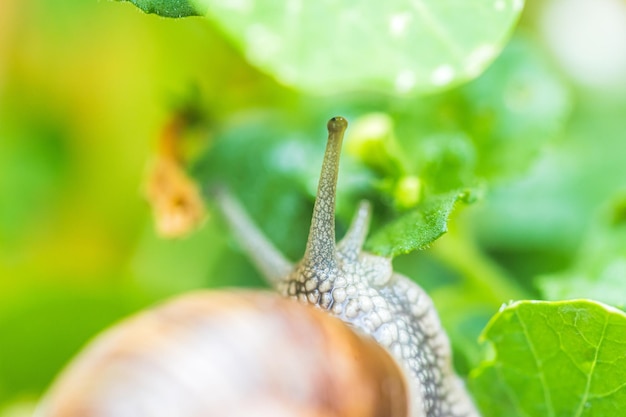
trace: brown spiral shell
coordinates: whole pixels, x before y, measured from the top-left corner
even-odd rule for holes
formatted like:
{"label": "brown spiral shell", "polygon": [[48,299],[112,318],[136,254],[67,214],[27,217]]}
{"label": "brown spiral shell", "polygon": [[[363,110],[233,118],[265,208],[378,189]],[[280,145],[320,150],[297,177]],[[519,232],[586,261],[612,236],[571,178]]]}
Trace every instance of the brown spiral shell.
{"label": "brown spiral shell", "polygon": [[318,310],[268,292],[258,291],[198,291],[174,299],[158,307],[139,313],[99,335],[61,375],[35,415],[48,417],[201,416],[274,416],[330,417],[335,416],[407,416],[406,382],[398,366],[391,356],[370,337],[359,335],[338,319]]}

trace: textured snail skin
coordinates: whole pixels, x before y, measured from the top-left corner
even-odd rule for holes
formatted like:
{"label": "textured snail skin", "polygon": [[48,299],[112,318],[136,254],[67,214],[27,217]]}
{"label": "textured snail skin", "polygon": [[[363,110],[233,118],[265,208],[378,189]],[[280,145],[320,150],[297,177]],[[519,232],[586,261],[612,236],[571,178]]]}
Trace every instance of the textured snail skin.
{"label": "textured snail skin", "polygon": [[201,291],[182,296],[156,308],[145,311],[117,325],[95,339],[60,377],[35,415],[51,417],[203,417],[210,416],[249,417],[379,417],[407,415],[407,388],[401,371],[394,359],[377,343],[350,330],[343,322],[324,313],[269,292]]}
{"label": "textured snail skin", "polygon": [[259,268],[281,294],[325,310],[374,338],[400,362],[409,376],[411,395],[410,414],[417,417],[475,417],[479,416],[463,384],[452,368],[450,343],[430,298],[417,284],[402,275],[393,272],[390,259],[363,252],[362,247],[367,234],[371,207],[367,202],[361,204],[347,234],[339,244],[335,244],[335,199],[341,144],[348,123],[342,117],[335,117],[328,122],[329,136],[320,179],[306,251],[303,260],[292,266],[254,226],[243,210],[231,196],[223,192],[216,194],[222,210],[235,232],[237,238],[257,264]]}

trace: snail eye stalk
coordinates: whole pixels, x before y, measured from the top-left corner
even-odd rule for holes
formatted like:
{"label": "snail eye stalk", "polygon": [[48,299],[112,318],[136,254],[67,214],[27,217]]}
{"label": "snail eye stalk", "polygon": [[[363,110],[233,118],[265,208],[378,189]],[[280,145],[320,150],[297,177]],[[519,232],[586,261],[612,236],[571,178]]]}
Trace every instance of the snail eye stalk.
{"label": "snail eye stalk", "polygon": [[343,139],[348,123],[344,117],[334,117],[328,121],[328,139],[320,176],[310,229],[303,263],[308,266],[332,270],[337,268],[335,237],[335,202],[340,156]]}

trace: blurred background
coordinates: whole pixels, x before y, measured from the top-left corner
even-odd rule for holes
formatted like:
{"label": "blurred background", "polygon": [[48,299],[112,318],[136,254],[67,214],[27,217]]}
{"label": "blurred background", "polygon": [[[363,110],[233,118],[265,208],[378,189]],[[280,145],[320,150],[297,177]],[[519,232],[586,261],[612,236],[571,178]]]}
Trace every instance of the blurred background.
{"label": "blurred background", "polygon": [[[386,112],[397,122],[396,135],[410,150],[435,160],[473,161],[472,174],[484,179],[485,197],[456,211],[450,232],[428,251],[397,258],[394,265],[431,291],[459,353],[460,369],[470,369],[480,357],[476,337],[500,304],[514,298],[564,299],[584,296],[623,307],[626,272],[626,128],[626,3],[622,0],[529,0],[505,51],[477,81],[410,101],[410,105],[379,96],[347,97],[332,102],[290,89],[249,65],[243,55],[209,21],[201,18],[169,19],[144,14],[130,4],[105,1],[3,0],[0,4],[0,416],[28,416],[38,398],[67,361],[96,333],[123,317],[170,295],[196,288],[220,286],[263,286],[262,281],[224,232],[218,217],[211,212],[198,230],[184,238],[166,240],[158,236],[144,190],[146,173],[171,116],[191,97],[206,119],[206,129],[195,133],[202,149],[211,148],[217,137],[253,137],[259,130],[247,115],[278,109],[292,118],[287,130],[300,125],[318,144],[279,131],[270,150],[298,156],[314,145],[313,154],[321,155],[324,121],[336,111],[355,119],[371,111]],[[301,187],[284,194],[275,213],[264,203],[277,200],[270,190],[281,191],[280,181],[268,180],[243,197],[249,207],[258,204],[261,222],[279,246],[295,259],[301,253],[320,159],[314,158],[295,174],[286,166],[282,178],[298,177]],[[446,153],[429,145],[447,119],[462,115],[469,120],[460,131],[471,138],[467,154],[464,136],[444,137],[451,144]],[[356,173],[346,195],[353,201],[370,178],[349,167],[345,171]],[[428,124],[436,126],[420,131],[423,146],[411,148],[411,129]],[[498,131],[500,143],[481,146],[487,128]],[[197,177],[209,176],[205,163],[198,163]],[[339,218],[347,219],[353,206],[347,204]],[[242,154],[259,151],[241,143]]]}

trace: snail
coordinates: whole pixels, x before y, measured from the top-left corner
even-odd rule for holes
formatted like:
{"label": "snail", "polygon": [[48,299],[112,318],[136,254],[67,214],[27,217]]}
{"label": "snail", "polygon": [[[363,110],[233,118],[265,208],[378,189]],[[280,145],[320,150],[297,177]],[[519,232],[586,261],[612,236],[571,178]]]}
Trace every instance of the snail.
{"label": "snail", "polygon": [[265,291],[206,290],[185,295],[122,322],[94,340],[58,378],[38,409],[38,416],[348,416],[479,417],[462,381],[452,369],[450,344],[430,298],[415,282],[393,271],[390,259],[361,251],[369,228],[370,204],[362,201],[344,238],[335,243],[335,198],[341,146],[348,121],[338,116],[328,121],[328,139],[304,259],[293,265],[259,231],[237,201],[225,189],[215,191],[215,199],[238,241],[279,295]]}

